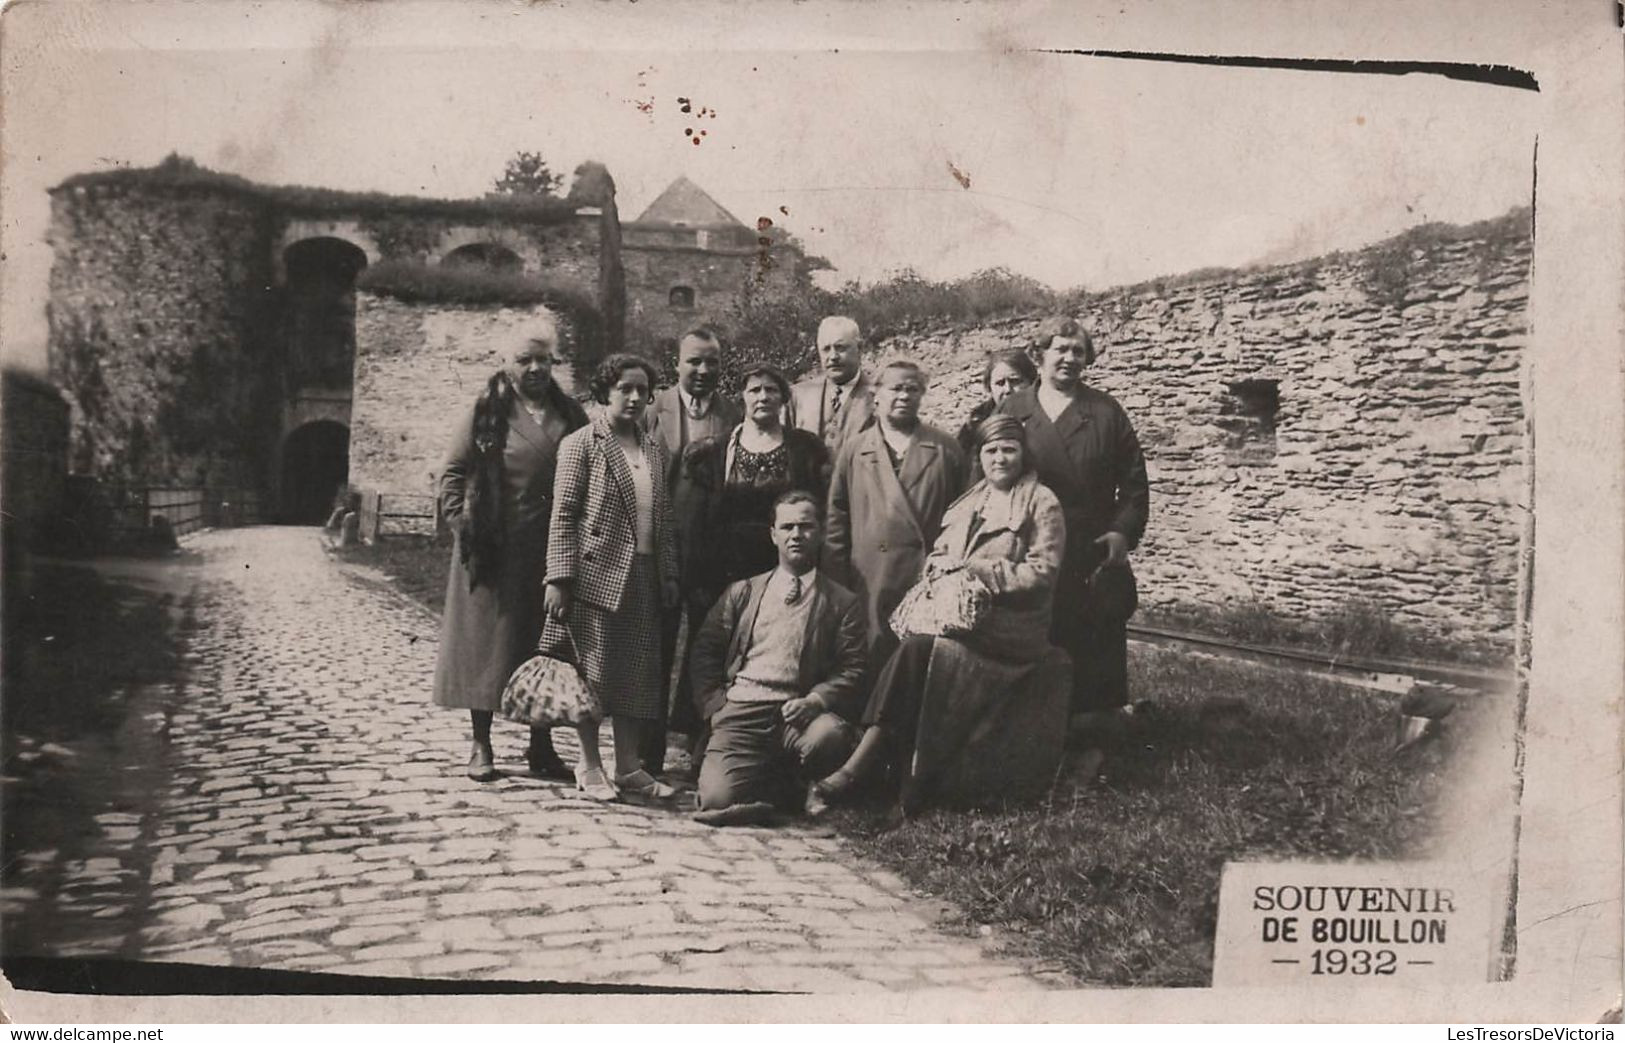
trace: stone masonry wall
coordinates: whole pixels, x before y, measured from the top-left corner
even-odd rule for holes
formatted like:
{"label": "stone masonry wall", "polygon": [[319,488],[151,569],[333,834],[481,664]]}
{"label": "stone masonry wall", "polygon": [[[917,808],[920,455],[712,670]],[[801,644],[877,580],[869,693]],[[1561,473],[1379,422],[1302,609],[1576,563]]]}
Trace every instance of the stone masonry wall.
{"label": "stone masonry wall", "polygon": [[[1527,447],[1521,389],[1531,243],[1526,212],[1469,229],[1413,234],[1355,253],[1175,286],[1150,285],[1102,294],[1088,301],[1078,317],[1094,333],[1100,356],[1086,379],[1116,397],[1132,418],[1144,446],[1152,482],[1151,525],[1134,559],[1146,607],[1262,610],[1287,620],[1324,620],[1357,606],[1449,643],[1511,651]],[[1040,319],[1027,317],[967,328],[896,336],[879,345],[878,359],[907,355],[935,372],[927,418],[952,432],[984,394],[979,382],[985,352],[1031,344]],[[1279,398],[1272,422],[1268,419],[1270,381]]]}
{"label": "stone masonry wall", "polygon": [[[622,251],[626,282],[627,315],[631,349],[646,353],[657,361],[664,341],[678,337],[685,329],[702,324],[726,326],[728,314],[749,280],[761,273],[764,286],[771,291],[789,290],[795,281],[793,260],[784,250],[773,253],[774,267],[760,269],[757,251],[728,253],[665,247],[624,245]],[[674,286],[689,286],[696,292],[693,308],[672,307],[669,293]]]}
{"label": "stone masonry wall", "polygon": [[[431,494],[451,440],[454,425],[465,416],[488,378],[500,366],[517,323],[546,309],[410,303],[364,292],[357,294],[356,367],[351,419],[349,483],[356,488],[398,494]],[[585,379],[566,365],[555,367],[554,378],[573,395]]]}
{"label": "stone masonry wall", "polygon": [[53,192],[51,239],[54,249],[49,311],[51,374],[73,406],[73,467],[118,482],[254,485],[263,466],[264,431],[275,412],[266,410],[266,368],[260,341],[268,327],[269,225],[263,206],[232,194],[109,185],[82,185]]}
{"label": "stone masonry wall", "polygon": [[6,539],[19,538],[30,541],[50,535],[62,525],[69,446],[69,415],[67,403],[57,389],[42,378],[20,370],[6,369],[0,377],[0,504],[4,505]]}

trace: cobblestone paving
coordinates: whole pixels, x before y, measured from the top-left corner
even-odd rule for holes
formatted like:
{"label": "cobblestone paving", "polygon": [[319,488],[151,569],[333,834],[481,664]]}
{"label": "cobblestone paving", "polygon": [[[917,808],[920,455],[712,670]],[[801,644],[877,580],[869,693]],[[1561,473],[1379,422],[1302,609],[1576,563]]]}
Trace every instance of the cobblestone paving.
{"label": "cobblestone paving", "polygon": [[523,730],[498,722],[496,745],[503,781],[483,786],[465,779],[466,717],[428,704],[437,630],[430,615],[397,594],[349,574],[329,560],[314,529],[262,528],[202,533],[191,541],[180,677],[133,693],[114,764],[76,766],[98,782],[71,788],[93,835],[49,849],[22,836],[2,892],[7,951],[416,977],[517,979],[807,991],[941,987],[1015,989],[1066,984],[997,957],[990,944],[936,930],[937,907],[909,896],[900,877],[857,860],[834,838],[806,828],[711,830],[673,811],[592,802],[523,774]]}

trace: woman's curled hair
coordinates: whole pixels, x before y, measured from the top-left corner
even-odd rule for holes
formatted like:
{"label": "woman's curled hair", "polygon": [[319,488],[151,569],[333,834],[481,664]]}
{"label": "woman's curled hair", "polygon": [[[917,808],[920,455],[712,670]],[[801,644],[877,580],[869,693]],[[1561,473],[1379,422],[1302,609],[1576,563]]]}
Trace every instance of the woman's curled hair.
{"label": "woman's curled hair", "polygon": [[601,405],[607,404],[609,391],[618,383],[626,371],[634,368],[641,369],[646,375],[651,395],[657,386],[658,376],[653,364],[641,356],[633,353],[615,353],[602,361],[589,382],[589,390],[594,400]]}
{"label": "woman's curled hair", "polygon": [[740,389],[744,388],[753,377],[761,377],[768,380],[776,386],[780,393],[781,399],[787,401],[790,397],[790,385],[783,373],[776,368],[764,362],[755,362],[746,367],[743,371],[740,378]]}
{"label": "woman's curled hair", "polygon": [[999,365],[1005,365],[1023,377],[1029,386],[1034,385],[1038,382],[1038,371],[1031,357],[1020,349],[1010,349],[991,353],[987,356],[982,376],[982,382],[985,390],[991,393],[991,382],[994,371]]}

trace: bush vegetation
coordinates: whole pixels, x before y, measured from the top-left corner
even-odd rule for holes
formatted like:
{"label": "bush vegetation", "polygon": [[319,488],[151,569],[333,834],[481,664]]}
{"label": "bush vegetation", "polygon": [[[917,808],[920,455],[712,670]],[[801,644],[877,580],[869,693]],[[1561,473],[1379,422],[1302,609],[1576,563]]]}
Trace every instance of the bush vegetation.
{"label": "bush vegetation", "polygon": [[589,295],[573,287],[544,278],[516,271],[501,271],[475,265],[452,265],[426,264],[408,260],[383,260],[364,269],[356,279],[357,290],[407,301],[520,307],[541,304],[560,308],[572,313],[596,313],[595,303]]}
{"label": "bush vegetation", "polygon": [[126,168],[77,174],[61,182],[54,191],[101,186],[160,189],[183,194],[195,192],[227,193],[274,204],[287,212],[300,215],[360,217],[408,213],[425,218],[439,218],[475,225],[502,222],[556,223],[572,219],[578,200],[528,194],[491,194],[479,199],[438,199],[373,192],[352,192],[320,187],[261,184],[236,175],[214,171],[189,158],[173,153],[151,168]]}

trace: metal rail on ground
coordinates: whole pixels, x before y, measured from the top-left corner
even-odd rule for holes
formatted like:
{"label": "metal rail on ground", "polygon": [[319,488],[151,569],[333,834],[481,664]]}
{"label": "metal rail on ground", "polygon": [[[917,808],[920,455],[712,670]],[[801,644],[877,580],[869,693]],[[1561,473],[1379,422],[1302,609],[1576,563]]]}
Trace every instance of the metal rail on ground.
{"label": "metal rail on ground", "polygon": [[1331,676],[1359,683],[1363,686],[1398,692],[1406,691],[1418,680],[1487,692],[1501,690],[1511,686],[1514,680],[1513,670],[1416,660],[1369,657],[1332,656],[1305,650],[1257,645],[1161,626],[1131,623],[1127,628],[1131,639],[1154,645],[1183,647],[1211,655],[1244,660]]}

